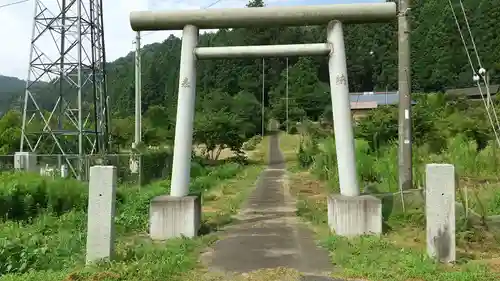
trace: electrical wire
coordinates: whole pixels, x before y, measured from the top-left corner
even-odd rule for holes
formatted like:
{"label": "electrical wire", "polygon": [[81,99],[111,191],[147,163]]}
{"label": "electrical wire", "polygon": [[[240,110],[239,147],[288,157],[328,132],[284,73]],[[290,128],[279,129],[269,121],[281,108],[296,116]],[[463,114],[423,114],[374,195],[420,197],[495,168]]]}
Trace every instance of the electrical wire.
{"label": "electrical wire", "polygon": [[486,97],[488,101],[487,105],[488,107],[492,106],[493,108],[493,114],[497,125],[500,129],[500,123],[493,103],[491,99],[491,95],[489,85],[489,81],[487,81],[486,75],[484,75],[486,72],[483,67],[475,41],[473,36],[472,33],[467,15],[462,0],[459,0],[459,1],[466,25],[473,47],[479,67],[480,67],[479,74],[479,75],[482,79],[486,87],[485,86],[486,92]]}
{"label": "electrical wire", "polygon": [[490,90],[489,85],[489,81],[487,81],[486,72],[483,67],[475,41],[473,36],[472,33],[467,15],[462,0],[459,0],[461,8],[465,21],[468,32],[471,39],[471,40],[478,64],[480,68],[479,73],[483,81],[486,86],[486,94],[488,102],[488,106],[492,106],[493,108],[494,116],[497,123],[497,125],[500,129],[500,123],[498,119],[498,117],[496,113],[496,110],[494,110],[494,104],[492,103]]}
{"label": "electrical wire", "polygon": [[[471,69],[476,77],[476,72],[469,52],[467,44],[464,37],[453,6],[451,0],[448,0],[454,19],[461,37],[462,41]],[[494,133],[497,142],[500,147],[500,140],[497,133],[497,129],[493,121],[493,118],[491,117],[490,108],[487,103],[482,90],[479,80],[474,79],[478,88],[480,94],[483,102],[486,109],[487,115]],[[499,126],[498,121],[495,110],[493,110],[497,122],[497,126]],[[472,38],[472,33],[468,24],[467,25],[469,29],[469,33]],[[465,12],[463,8],[462,1],[460,0],[464,14],[465,18],[466,16]],[[477,54],[477,50],[475,47],[476,54],[479,60],[479,55]],[[486,83],[486,88],[490,87]]]}
{"label": "electrical wire", "polygon": [[1,5],[0,4],[0,8],[3,8],[11,6],[18,4],[24,3],[29,1],[31,0],[22,0],[20,1],[14,2]]}

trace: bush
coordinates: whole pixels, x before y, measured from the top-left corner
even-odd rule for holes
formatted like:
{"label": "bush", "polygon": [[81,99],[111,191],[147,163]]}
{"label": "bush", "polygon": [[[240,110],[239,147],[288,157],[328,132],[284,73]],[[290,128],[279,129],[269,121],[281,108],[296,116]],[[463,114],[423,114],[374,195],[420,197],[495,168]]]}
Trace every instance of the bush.
{"label": "bush", "polygon": [[239,164],[235,163],[229,163],[211,169],[205,176],[196,178],[191,182],[190,191],[192,193],[202,193],[206,191],[211,187],[215,186],[217,182],[223,180],[234,177],[239,172],[240,172],[243,166]]}
{"label": "bush", "polygon": [[169,177],[171,170],[173,158],[173,152],[169,149],[162,150],[150,151],[142,154],[142,184],[147,184],[156,179],[160,179]]}
{"label": "bush", "polygon": [[25,220],[34,217],[43,212],[49,212],[58,215],[73,209],[82,210],[86,210],[88,197],[87,186],[79,181],[67,179],[55,179],[43,177],[35,174],[17,173],[8,172],[0,174],[0,215],[3,219],[12,220]]}
{"label": "bush", "polygon": [[289,132],[287,133],[294,135],[292,134],[297,134],[298,132],[297,125],[294,125],[289,127]]}
{"label": "bush", "polygon": [[244,143],[242,147],[244,151],[245,150],[249,151],[251,150],[255,150],[257,146],[262,140],[262,136],[258,135],[257,135],[255,136],[254,136]]}
{"label": "bush", "polygon": [[318,145],[315,138],[311,138],[304,140],[304,139],[300,142],[299,146],[298,155],[298,160],[299,164],[302,168],[306,168],[311,166],[314,160],[314,157],[319,151]]}
{"label": "bush", "polygon": [[[8,221],[0,224],[0,278],[10,277],[14,280],[45,280],[47,276],[57,275],[52,280],[72,279],[64,276],[84,262],[86,230],[86,214],[84,210],[75,210],[59,216],[53,216],[49,214],[43,214],[28,222],[20,222]],[[154,266],[154,272],[163,272],[158,267],[168,265],[168,269],[178,271],[178,267],[187,262],[188,257],[184,256],[190,252],[181,247],[162,247],[152,246],[148,249],[148,244],[143,243],[132,245],[130,237],[137,233],[147,233],[149,205],[151,198],[170,192],[170,182],[166,180],[156,182],[145,188],[133,187],[119,187],[118,191],[123,202],[117,205],[115,220],[116,230],[118,237],[115,263],[96,265],[99,270],[111,269],[122,274],[122,278],[129,280],[128,275],[134,280],[140,280],[135,277],[139,274],[144,275],[144,266],[149,270]],[[233,177],[243,168],[241,164],[229,163],[219,166],[209,167],[195,159],[192,164],[202,167],[199,171],[191,174],[203,173],[205,176],[197,176],[191,181],[190,192],[202,193],[216,186],[222,180]],[[23,177],[27,178],[25,174],[2,174],[3,183],[16,181]],[[44,180],[48,186],[54,181],[34,175],[29,177],[36,183]],[[68,188],[77,181],[60,179],[59,181],[66,182]],[[86,195],[86,187],[81,183],[81,194]],[[27,196],[38,189],[25,189]],[[168,254],[164,251],[174,252],[180,250],[179,254]],[[189,243],[189,240],[182,239],[176,242]],[[87,205],[84,199],[85,204],[80,204],[80,208]],[[95,280],[89,277],[83,280]],[[56,273],[61,273],[60,279]],[[57,188],[63,188],[60,184]],[[27,273],[22,275],[13,274]]]}

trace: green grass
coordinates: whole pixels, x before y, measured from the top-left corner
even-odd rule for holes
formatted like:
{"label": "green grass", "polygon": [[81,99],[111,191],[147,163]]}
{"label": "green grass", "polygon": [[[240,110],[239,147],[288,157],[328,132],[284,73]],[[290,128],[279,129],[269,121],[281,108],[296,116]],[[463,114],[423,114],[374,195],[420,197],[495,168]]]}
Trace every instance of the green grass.
{"label": "green grass", "polygon": [[[297,166],[292,171],[292,191],[297,197],[297,214],[305,220],[315,229],[323,242],[323,246],[331,252],[332,263],[338,268],[337,277],[376,281],[381,280],[407,281],[498,280],[500,275],[492,266],[492,262],[500,257],[500,253],[498,249],[499,235],[481,226],[470,224],[461,215],[457,220],[457,264],[451,266],[439,264],[427,257],[425,245],[425,216],[422,208],[417,206],[406,213],[394,209],[385,222],[387,231],[380,237],[371,236],[348,239],[331,234],[328,228],[326,197],[327,193],[338,192],[338,175],[336,164],[335,144],[330,138],[319,142],[316,154],[312,156],[313,162],[309,168],[303,169],[297,168],[300,163],[291,161]],[[492,154],[487,151],[477,153],[474,147],[459,139],[454,139],[450,145],[450,151],[437,155],[429,154],[424,147],[416,149],[414,164],[416,168],[415,176],[417,184],[422,184],[424,164],[434,162],[463,163],[456,166],[462,182],[460,192],[466,183],[471,190],[478,179],[482,179],[483,190],[476,190],[481,199],[469,197],[471,206],[476,209],[478,202],[486,202],[487,212],[500,213],[497,204],[500,192],[491,188],[500,182],[494,176],[494,167],[486,167],[488,163],[492,163]],[[367,150],[366,142],[357,141],[356,146],[358,172],[362,183],[373,184],[382,192],[392,192],[397,190],[397,152],[395,144],[375,154]],[[301,153],[315,152],[313,149],[304,149]],[[451,158],[461,153],[469,156]],[[472,168],[474,164],[482,169]]]}
{"label": "green grass", "polygon": [[231,216],[236,214],[243,201],[247,198],[249,194],[253,189],[259,176],[263,169],[263,165],[250,165],[233,179],[226,181],[217,187],[204,194],[203,198],[204,202],[203,207],[203,214],[206,228],[207,226],[210,231],[219,229],[222,226],[230,222],[231,222]]}
{"label": "green grass", "polygon": [[[479,263],[473,260],[483,255],[487,258],[498,257],[500,253],[496,249],[499,240],[489,239],[484,229],[473,230],[462,226],[458,219],[457,230],[457,241],[459,250],[457,254],[459,263],[454,266],[440,265],[427,257],[425,247],[425,219],[421,210],[414,210],[406,214],[393,214],[386,223],[390,230],[380,237],[369,236],[352,239],[347,239],[330,233],[328,227],[326,199],[309,196],[318,194],[312,194],[306,191],[308,184],[298,196],[297,205],[297,215],[309,222],[316,231],[324,247],[330,251],[332,263],[338,269],[334,277],[353,278],[374,281],[383,280],[406,281],[410,280],[427,281],[454,281],[458,280],[479,281],[498,280],[499,274],[494,272],[485,264]],[[292,184],[297,186],[304,181],[305,173],[295,175]],[[489,248],[493,249],[491,253],[486,253]]]}
{"label": "green grass", "polygon": [[475,280],[488,281],[498,280],[498,274],[492,273],[486,266],[477,264],[468,264],[458,267],[450,267],[437,264],[425,255],[422,251],[409,248],[403,248],[395,245],[386,239],[373,237],[361,237],[349,240],[338,236],[330,236],[324,241],[324,246],[332,252],[332,262],[341,268],[340,276],[354,278],[362,278],[370,280],[385,280],[398,281],[417,280],[440,281],[471,281]]}
{"label": "green grass", "polygon": [[[87,217],[84,208],[75,208],[61,214],[49,213],[45,208],[27,220],[4,219],[0,224],[0,280],[117,280],[182,280],[181,275],[197,267],[198,253],[204,247],[215,241],[216,235],[208,235],[192,239],[174,239],[164,243],[152,243],[147,235],[149,202],[155,196],[168,193],[170,181],[164,180],[141,188],[135,187],[119,187],[119,193],[121,198],[117,205],[117,213],[115,219],[116,232],[115,253],[112,262],[106,262],[88,267],[84,267]],[[219,227],[228,221],[221,220],[236,211],[244,197],[251,188],[261,169],[260,165],[243,166],[235,163],[228,163],[207,170],[204,174],[193,179],[190,188],[192,192],[202,192],[204,205],[223,205],[214,216],[208,215],[204,220],[205,224],[211,224]],[[210,195],[217,193],[234,195],[218,199]],[[36,182],[37,176],[33,176],[32,182]],[[13,186],[4,184],[3,188]]]}
{"label": "green grass", "polygon": [[[482,216],[500,215],[500,179],[497,174],[500,161],[500,153],[496,153],[493,142],[483,150],[478,151],[475,142],[469,141],[459,135],[448,140],[448,149],[438,154],[429,152],[429,148],[425,146],[413,148],[413,174],[414,188],[422,188],[425,183],[425,165],[429,163],[449,163],[454,165],[459,179],[459,184],[456,196],[465,198],[466,193],[469,207]],[[367,142],[363,140],[356,140],[356,154],[358,177],[361,188],[369,186],[378,192],[398,192],[398,175],[397,144],[394,143],[375,152],[371,151]],[[309,166],[311,172],[320,179],[328,183],[331,192],[339,192],[335,142],[333,138],[317,139],[313,143],[308,136],[296,136],[288,136],[287,143],[294,143],[290,138],[295,138],[295,144],[301,137],[304,141],[298,156],[304,166]],[[307,158],[312,163],[303,163]],[[295,160],[289,159],[290,164]]]}

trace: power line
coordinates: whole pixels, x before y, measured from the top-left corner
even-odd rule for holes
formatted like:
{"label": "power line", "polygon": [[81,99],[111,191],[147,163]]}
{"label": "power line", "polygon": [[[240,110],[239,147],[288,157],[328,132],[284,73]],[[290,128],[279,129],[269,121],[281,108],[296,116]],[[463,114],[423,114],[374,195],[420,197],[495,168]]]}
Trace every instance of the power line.
{"label": "power line", "polygon": [[20,1],[14,2],[6,4],[0,5],[0,8],[3,8],[11,6],[18,4],[24,3],[29,1],[31,0],[22,0]]}
{"label": "power line", "polygon": [[[477,72],[476,71],[469,52],[467,43],[465,39],[459,22],[457,17],[451,0],[448,0],[450,8],[463,44],[473,75],[473,79],[478,89],[485,107],[487,115],[498,145],[500,145],[500,138],[497,132],[497,126],[500,126],[498,118],[495,111],[494,106],[492,110],[494,116],[496,120],[496,127],[490,112],[490,108],[488,104],[491,95],[487,95],[488,101],[484,96],[480,83],[480,76],[483,76],[483,73]],[[463,14],[466,19],[466,23],[472,42],[474,42],[470,28],[468,23],[467,16],[463,7],[462,1],[460,0],[461,5]],[[476,54],[479,65],[481,62],[477,50],[474,43],[474,50]],[[487,93],[489,93],[489,85],[484,77],[482,78],[485,82]]]}
{"label": "power line", "polygon": [[221,2],[223,0],[217,0],[215,1],[209,5],[202,9],[206,9],[211,7]]}

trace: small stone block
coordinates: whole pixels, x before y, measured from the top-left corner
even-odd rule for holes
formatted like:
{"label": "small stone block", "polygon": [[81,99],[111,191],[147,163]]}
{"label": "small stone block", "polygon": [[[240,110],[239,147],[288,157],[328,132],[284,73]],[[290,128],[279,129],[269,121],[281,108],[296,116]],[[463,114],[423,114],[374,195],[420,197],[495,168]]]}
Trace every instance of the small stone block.
{"label": "small stone block", "polygon": [[352,196],[336,195],[328,195],[328,222],[330,230],[341,236],[351,237],[370,234],[379,235],[382,233],[382,205],[381,200],[376,197],[370,195]]}
{"label": "small stone block", "polygon": [[115,166],[94,166],[90,168],[88,215],[87,238],[87,247],[86,262],[87,264],[101,260],[111,258],[114,250],[114,221],[117,177],[117,171]]}
{"label": "small stone block", "polygon": [[456,182],[454,165],[449,164],[426,164],[425,206],[426,217],[427,251],[429,256],[443,263],[450,263],[455,261],[456,257],[455,217],[455,188]]}
{"label": "small stone block", "polygon": [[171,238],[186,237],[191,238],[197,236],[201,221],[201,200],[200,196],[192,196],[176,197],[164,195],[153,198],[150,204],[150,236],[152,240],[166,240]]}
{"label": "small stone block", "polygon": [[14,167],[16,170],[20,170],[28,172],[38,172],[37,159],[37,154],[32,152],[15,152],[14,159]]}

